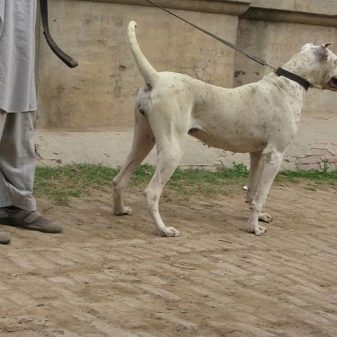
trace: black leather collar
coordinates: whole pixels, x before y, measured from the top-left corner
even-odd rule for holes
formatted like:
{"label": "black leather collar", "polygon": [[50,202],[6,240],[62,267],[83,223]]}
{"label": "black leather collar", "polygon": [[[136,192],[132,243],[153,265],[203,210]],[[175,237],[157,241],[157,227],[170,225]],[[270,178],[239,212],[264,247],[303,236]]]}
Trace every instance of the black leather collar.
{"label": "black leather collar", "polygon": [[307,91],[309,87],[311,87],[312,86],[310,82],[309,82],[305,79],[295,74],[284,69],[280,67],[278,67],[275,71],[275,73],[279,76],[283,76],[298,83],[299,84]]}

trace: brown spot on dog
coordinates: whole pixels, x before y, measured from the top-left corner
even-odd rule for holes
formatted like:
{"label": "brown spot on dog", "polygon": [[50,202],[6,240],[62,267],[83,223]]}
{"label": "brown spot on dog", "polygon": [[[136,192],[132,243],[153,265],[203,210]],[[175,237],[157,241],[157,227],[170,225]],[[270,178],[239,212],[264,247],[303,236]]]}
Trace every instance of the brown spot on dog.
{"label": "brown spot on dog", "polygon": [[144,90],[146,92],[147,92],[151,91],[153,88],[151,84],[147,83],[146,82],[146,86]]}

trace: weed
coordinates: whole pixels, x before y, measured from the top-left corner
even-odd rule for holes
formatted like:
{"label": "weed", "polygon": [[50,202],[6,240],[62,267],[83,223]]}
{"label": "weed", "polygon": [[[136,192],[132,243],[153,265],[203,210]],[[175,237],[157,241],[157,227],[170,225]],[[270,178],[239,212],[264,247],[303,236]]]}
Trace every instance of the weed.
{"label": "weed", "polygon": [[[40,166],[36,168],[35,192],[38,196],[44,196],[52,199],[58,204],[68,204],[70,199],[76,197],[82,197],[88,195],[95,190],[104,190],[111,191],[111,184],[112,180],[119,170],[101,165],[78,164],[56,167],[52,167]],[[245,165],[241,164],[234,164],[232,168],[225,169],[214,172],[202,169],[177,169],[169,181],[168,187],[182,196],[190,195],[201,193],[208,195],[219,193],[226,193],[226,186],[238,184],[245,185],[249,173]],[[287,181],[296,182],[307,180],[317,188],[320,184],[325,183],[331,185],[337,185],[337,171],[321,170],[323,171],[291,171],[281,172],[277,178],[277,182]],[[136,185],[145,186],[150,180],[154,172],[154,167],[147,165],[142,165],[134,174],[131,179],[131,185]]]}

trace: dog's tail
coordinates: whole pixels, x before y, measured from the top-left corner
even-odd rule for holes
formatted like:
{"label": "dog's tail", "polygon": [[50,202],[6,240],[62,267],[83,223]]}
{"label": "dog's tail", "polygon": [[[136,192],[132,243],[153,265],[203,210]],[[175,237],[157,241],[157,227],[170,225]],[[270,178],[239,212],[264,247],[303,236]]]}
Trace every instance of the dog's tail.
{"label": "dog's tail", "polygon": [[152,87],[154,83],[158,77],[158,73],[149,62],[141,50],[137,41],[136,36],[135,29],[137,25],[138,24],[134,21],[130,21],[128,25],[128,39],[131,50],[136,62],[139,69],[144,78],[145,82]]}

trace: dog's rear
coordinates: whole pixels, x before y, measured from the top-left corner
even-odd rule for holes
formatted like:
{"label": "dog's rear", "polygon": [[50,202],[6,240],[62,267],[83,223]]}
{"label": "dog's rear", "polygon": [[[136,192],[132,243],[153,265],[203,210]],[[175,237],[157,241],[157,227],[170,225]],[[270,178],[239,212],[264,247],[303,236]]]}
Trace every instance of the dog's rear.
{"label": "dog's rear", "polygon": [[[158,205],[162,190],[178,165],[182,155],[182,151],[179,140],[187,133],[187,125],[183,130],[169,121],[172,115],[172,97],[174,89],[170,88],[169,82],[167,77],[184,77],[184,75],[165,72],[161,73],[157,72],[144,55],[139,46],[135,35],[136,22],[131,21],[128,26],[128,41],[133,55],[140,72],[145,80],[145,84],[139,91],[137,97],[135,113],[135,123],[134,136],[132,148],[126,163],[119,173],[113,180],[114,212],[115,215],[128,215],[132,213],[132,209],[124,205],[122,192],[128,181],[131,175],[149,153],[156,143],[158,151],[157,165],[155,173],[150,183],[144,192],[148,210],[159,232],[165,236],[179,236],[180,232],[173,227],[166,227],[159,214]],[[158,96],[158,87],[166,91],[166,96],[161,92]],[[182,84],[177,83],[178,86]]]}

